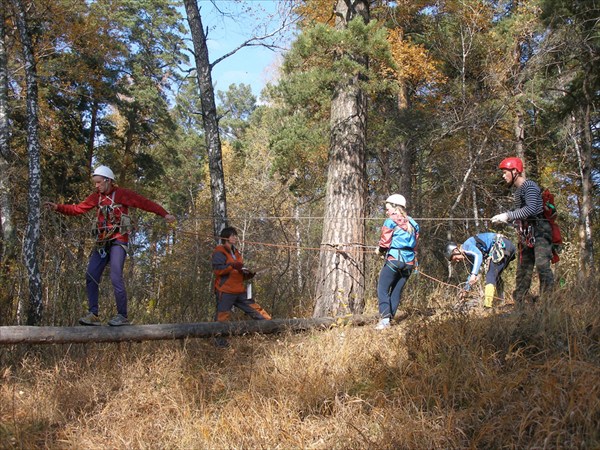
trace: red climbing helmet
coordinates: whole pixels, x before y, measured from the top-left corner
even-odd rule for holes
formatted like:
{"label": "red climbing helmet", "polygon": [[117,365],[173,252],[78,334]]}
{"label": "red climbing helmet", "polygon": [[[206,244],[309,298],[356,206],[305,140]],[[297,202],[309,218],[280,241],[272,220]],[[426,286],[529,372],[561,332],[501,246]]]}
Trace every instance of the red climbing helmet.
{"label": "red climbing helmet", "polygon": [[523,163],[521,159],[517,157],[511,157],[507,158],[504,158],[499,165],[499,169],[507,170],[511,170],[514,169],[518,171],[516,172],[522,173],[523,171]]}

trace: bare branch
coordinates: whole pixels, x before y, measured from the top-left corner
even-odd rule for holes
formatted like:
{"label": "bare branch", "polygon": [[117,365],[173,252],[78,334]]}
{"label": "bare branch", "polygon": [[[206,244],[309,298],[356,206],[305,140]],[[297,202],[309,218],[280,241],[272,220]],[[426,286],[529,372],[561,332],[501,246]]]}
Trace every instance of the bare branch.
{"label": "bare branch", "polygon": [[211,63],[211,69],[220,62],[236,53],[243,48],[247,47],[256,46],[261,46],[273,51],[279,49],[284,49],[281,47],[279,47],[273,44],[262,42],[273,37],[280,33],[292,24],[284,20],[279,28],[271,32],[261,36],[256,36],[251,38],[247,40],[231,51],[221,56]]}

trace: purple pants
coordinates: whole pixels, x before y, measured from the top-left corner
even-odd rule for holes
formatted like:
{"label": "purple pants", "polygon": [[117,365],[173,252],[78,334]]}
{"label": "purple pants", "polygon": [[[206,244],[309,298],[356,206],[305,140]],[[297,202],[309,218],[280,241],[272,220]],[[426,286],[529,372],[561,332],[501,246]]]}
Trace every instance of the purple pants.
{"label": "purple pants", "polygon": [[127,296],[123,276],[123,269],[127,253],[123,243],[117,242],[111,242],[105,247],[93,250],[90,256],[86,276],[86,292],[87,292],[89,312],[98,315],[99,283],[105,268],[110,262],[110,276],[113,287],[117,310],[118,313],[127,318]]}

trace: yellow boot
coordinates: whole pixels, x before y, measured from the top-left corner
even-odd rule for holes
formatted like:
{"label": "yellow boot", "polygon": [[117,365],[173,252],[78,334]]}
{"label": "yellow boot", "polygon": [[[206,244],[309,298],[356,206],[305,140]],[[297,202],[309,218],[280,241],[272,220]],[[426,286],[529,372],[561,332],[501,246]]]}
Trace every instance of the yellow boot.
{"label": "yellow boot", "polygon": [[492,284],[487,284],[485,285],[484,298],[484,307],[489,308],[493,307],[493,302],[495,291],[495,286]]}

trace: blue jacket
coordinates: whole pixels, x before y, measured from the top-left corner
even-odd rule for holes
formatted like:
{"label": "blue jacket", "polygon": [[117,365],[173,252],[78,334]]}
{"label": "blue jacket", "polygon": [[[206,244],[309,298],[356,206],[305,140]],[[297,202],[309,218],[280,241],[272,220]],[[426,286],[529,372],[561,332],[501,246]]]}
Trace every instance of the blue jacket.
{"label": "blue jacket", "polygon": [[[484,255],[478,246],[474,236],[467,239],[461,246],[463,252],[465,253],[469,260],[473,265],[471,270],[471,274],[475,275],[479,274],[484,257]],[[486,233],[482,233],[475,235],[484,243],[483,249],[487,255],[493,247],[497,234],[492,232],[488,232]]]}
{"label": "blue jacket", "polygon": [[399,260],[409,264],[414,262],[415,256],[415,250],[418,241],[419,225],[410,216],[408,219],[415,232],[411,233],[405,230],[390,218],[386,219],[382,227],[379,247],[388,249],[388,259]]}
{"label": "blue jacket", "polygon": [[485,255],[477,245],[477,241],[474,236],[469,238],[463,243],[461,247],[466,256],[472,264],[472,268],[466,284],[466,291],[470,288],[468,282],[470,275],[479,275],[484,258],[491,250],[497,237],[497,233],[488,232],[477,234],[476,237],[484,244],[481,246],[484,251]]}

